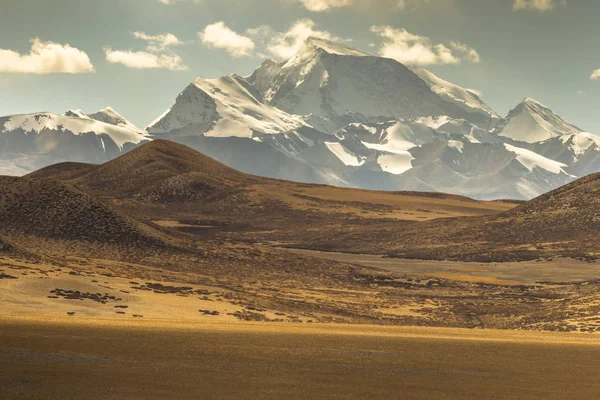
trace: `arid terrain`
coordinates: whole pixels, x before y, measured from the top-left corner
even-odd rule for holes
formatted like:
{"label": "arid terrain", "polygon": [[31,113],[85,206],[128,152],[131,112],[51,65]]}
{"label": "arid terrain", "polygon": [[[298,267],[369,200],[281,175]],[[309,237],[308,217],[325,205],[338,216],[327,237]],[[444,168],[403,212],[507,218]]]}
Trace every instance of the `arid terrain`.
{"label": "arid terrain", "polygon": [[[156,140],[103,165],[66,163],[52,166],[22,178],[0,177],[0,283],[1,367],[10,373],[1,377],[0,395],[10,398],[43,398],[48,389],[57,397],[68,398],[76,391],[88,398],[105,398],[90,381],[91,371],[101,374],[111,394],[135,398],[191,397],[199,390],[220,394],[219,398],[236,398],[250,390],[252,398],[313,398],[309,393],[325,386],[340,398],[392,397],[401,386],[411,398],[481,398],[482,393],[504,393],[511,398],[574,398],[568,388],[580,382],[582,398],[598,389],[591,380],[594,357],[600,346],[593,333],[600,331],[600,271],[597,266],[600,176],[590,176],[530,202],[496,201],[484,202],[453,195],[409,192],[377,192],[280,181],[242,174],[184,146]],[[555,366],[567,357],[580,366],[579,381],[568,380]],[[514,363],[526,374],[522,381],[546,383],[506,386],[503,381],[519,374]],[[170,372],[168,381],[155,379],[157,365]],[[144,381],[142,389],[131,392],[126,380]],[[323,352],[328,353],[326,375],[321,374]],[[86,378],[75,381],[68,377],[76,370]],[[383,387],[380,380],[391,382],[392,376],[405,378]],[[228,378],[246,377],[228,388]],[[208,380],[198,387],[191,376]],[[361,382],[360,388],[344,382]],[[427,369],[420,363],[428,356]]]}
{"label": "arid terrain", "polygon": [[[260,399],[394,399],[398,398],[417,399],[563,399],[595,398],[600,389],[597,377],[597,360],[600,355],[599,341],[588,335],[565,336],[557,333],[521,333],[501,331],[315,324],[208,323],[204,324],[154,320],[110,321],[106,319],[85,320],[77,325],[65,318],[20,318],[0,318],[0,397],[10,399],[97,399],[116,398],[149,399],[179,398]],[[565,374],[566,366],[577,367],[577,373]]]}
{"label": "arid terrain", "polygon": [[[304,184],[262,178],[237,172],[183,145],[156,140],[103,165],[65,163],[46,168],[24,178],[0,178],[0,239],[3,244],[0,289],[1,314],[131,318],[170,318],[199,320],[365,323],[452,327],[595,332],[600,326],[600,296],[596,296],[600,275],[596,271],[599,176],[591,176],[527,203],[504,201],[483,202],[453,195],[407,192],[378,192]],[[313,250],[342,250],[341,256]]]}

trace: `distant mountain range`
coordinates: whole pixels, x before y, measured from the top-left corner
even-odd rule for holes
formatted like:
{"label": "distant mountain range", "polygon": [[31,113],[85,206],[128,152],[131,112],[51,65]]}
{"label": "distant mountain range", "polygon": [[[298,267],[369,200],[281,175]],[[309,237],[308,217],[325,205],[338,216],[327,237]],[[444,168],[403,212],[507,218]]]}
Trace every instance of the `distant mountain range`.
{"label": "distant mountain range", "polygon": [[0,174],[19,175],[62,161],[106,162],[149,140],[161,138],[185,144],[240,171],[273,178],[369,189],[437,191],[459,194],[479,199],[515,198],[530,199],[585,175],[600,171],[600,136],[586,132],[567,122],[537,101],[527,98],[502,119],[473,92],[445,81],[423,69],[411,69],[394,60],[380,57],[322,39],[310,38],[295,56],[282,64],[268,59],[249,77],[231,75],[217,79],[197,79],[181,92],[172,106],[145,129],[137,128],[110,107],[93,114],[70,110],[64,116],[48,113],[0,117]]}

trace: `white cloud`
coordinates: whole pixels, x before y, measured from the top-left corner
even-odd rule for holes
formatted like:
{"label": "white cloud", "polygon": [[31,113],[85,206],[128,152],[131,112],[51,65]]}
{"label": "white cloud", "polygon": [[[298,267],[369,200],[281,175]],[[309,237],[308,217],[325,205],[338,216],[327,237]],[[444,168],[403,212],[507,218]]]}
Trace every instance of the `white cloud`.
{"label": "white cloud", "polygon": [[458,53],[462,53],[466,58],[472,62],[476,63],[480,63],[481,59],[479,54],[476,50],[469,46],[465,44],[458,42],[452,41],[450,44],[451,48]]}
{"label": "white cloud", "polygon": [[251,56],[254,49],[255,45],[252,39],[246,36],[241,35],[235,32],[226,26],[223,21],[208,25],[203,31],[198,34],[204,45],[211,48],[218,48],[224,50],[234,57],[238,57]]}
{"label": "white cloud", "polygon": [[223,49],[235,57],[250,56],[266,58],[271,57],[284,60],[293,57],[302,47],[309,37],[315,37],[335,41],[347,41],[328,32],[316,29],[316,23],[310,19],[301,19],[292,24],[286,32],[278,32],[268,25],[263,25],[246,30],[244,35],[236,33],[227,27],[224,22],[217,22],[206,27],[204,31],[198,34],[203,43],[208,47]]}
{"label": "white cloud", "polygon": [[477,63],[481,61],[479,55],[476,50],[464,44],[456,42],[451,42],[449,47],[443,44],[434,44],[428,37],[416,35],[408,32],[404,29],[396,29],[390,26],[373,26],[370,30],[380,36],[383,40],[378,53],[382,56],[394,59],[405,64],[415,66],[424,66],[436,64],[459,64],[463,58]]}
{"label": "white cloud", "polygon": [[32,42],[30,53],[23,55],[11,50],[0,49],[0,72],[39,74],[62,73],[76,74],[83,73],[93,73],[95,70],[87,54],[79,49],[71,47],[69,44],[59,44],[51,42],[43,42],[37,38],[30,41]]}
{"label": "white cloud", "polygon": [[155,35],[149,35],[143,32],[133,32],[132,34],[135,38],[147,41],[148,43],[148,50],[152,52],[161,52],[167,50],[169,47],[183,44],[176,36],[170,33]]}
{"label": "white cloud", "polygon": [[561,1],[553,0],[514,0],[513,6],[513,10],[517,11],[520,10],[532,10],[540,12],[547,12],[551,11],[559,5],[565,7],[567,3],[566,0],[559,0]]}
{"label": "white cloud", "polygon": [[351,4],[351,0],[296,0],[297,2],[302,3],[303,6],[310,11],[315,12],[324,12],[329,11],[335,8],[345,7]]}
{"label": "white cloud", "polygon": [[593,71],[590,77],[593,80],[600,80],[600,69],[595,69],[597,70]]}
{"label": "white cloud", "polygon": [[304,44],[307,38],[312,37],[316,37],[336,41],[342,41],[344,40],[333,35],[326,31],[315,30],[316,23],[309,19],[303,19],[295,22],[288,31],[279,33],[274,33],[272,37],[268,42],[267,49],[270,54],[280,59],[288,59],[295,55]]}
{"label": "white cloud", "polygon": [[130,51],[114,50],[109,47],[105,49],[106,58],[108,62],[116,64],[121,64],[129,68],[136,69],[165,69],[177,71],[186,70],[189,68],[183,63],[182,58],[177,55],[171,54],[156,54],[144,51]]}
{"label": "white cloud", "polygon": [[577,90],[577,95],[582,96],[587,96],[587,92],[586,92],[582,90]]}
{"label": "white cloud", "polygon": [[175,71],[180,71],[188,69],[181,57],[170,50],[170,47],[184,44],[176,36],[170,33],[154,35],[149,35],[143,32],[132,32],[132,36],[138,39],[146,41],[148,44],[145,51],[119,50],[114,50],[109,46],[105,47],[106,60],[111,63],[116,64],[121,64],[129,68],[136,69],[165,69]]}

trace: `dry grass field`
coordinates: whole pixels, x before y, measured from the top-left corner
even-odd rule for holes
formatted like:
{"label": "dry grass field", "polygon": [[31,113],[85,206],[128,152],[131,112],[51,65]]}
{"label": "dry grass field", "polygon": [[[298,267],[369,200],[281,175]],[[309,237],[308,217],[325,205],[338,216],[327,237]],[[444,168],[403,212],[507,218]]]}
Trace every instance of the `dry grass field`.
{"label": "dry grass field", "polygon": [[600,343],[589,336],[480,330],[384,327],[370,326],[239,323],[188,323],[154,320],[128,322],[98,319],[84,320],[77,323],[64,318],[6,318],[0,318],[0,397],[8,399],[101,399],[114,398],[143,399],[283,399],[488,399],[559,400],[595,398],[600,391],[600,383],[597,378],[597,360],[600,355]]}

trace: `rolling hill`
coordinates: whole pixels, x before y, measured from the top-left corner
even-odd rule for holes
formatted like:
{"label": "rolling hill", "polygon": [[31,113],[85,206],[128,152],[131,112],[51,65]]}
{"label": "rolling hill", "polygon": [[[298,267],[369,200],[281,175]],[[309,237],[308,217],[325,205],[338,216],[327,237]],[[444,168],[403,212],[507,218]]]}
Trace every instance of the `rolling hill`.
{"label": "rolling hill", "polygon": [[103,165],[61,164],[32,173],[28,178],[58,178],[90,195],[101,198],[115,208],[138,220],[191,240],[231,240],[241,242],[261,242],[291,247],[377,254],[390,254],[397,257],[475,261],[502,261],[561,256],[592,258],[598,256],[599,210],[598,198],[600,175],[592,175],[525,203],[503,201],[483,202],[454,195],[417,192],[379,192],[291,182],[253,176],[236,171],[183,145],[163,140],[155,140]]}

